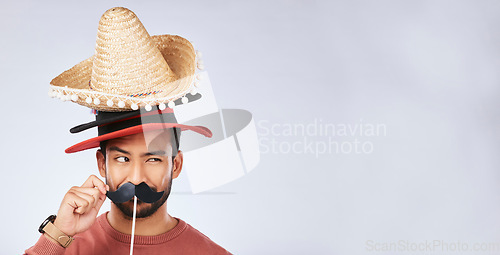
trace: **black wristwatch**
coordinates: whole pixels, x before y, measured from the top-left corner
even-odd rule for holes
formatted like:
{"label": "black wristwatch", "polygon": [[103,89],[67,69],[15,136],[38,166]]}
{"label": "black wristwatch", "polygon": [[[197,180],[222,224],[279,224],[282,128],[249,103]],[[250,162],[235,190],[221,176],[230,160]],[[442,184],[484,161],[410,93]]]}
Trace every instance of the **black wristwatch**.
{"label": "black wristwatch", "polygon": [[41,234],[45,233],[60,244],[61,246],[65,248],[69,246],[74,239],[74,238],[71,237],[65,234],[61,231],[53,224],[56,218],[56,215],[50,215],[47,219],[43,221],[38,230]]}

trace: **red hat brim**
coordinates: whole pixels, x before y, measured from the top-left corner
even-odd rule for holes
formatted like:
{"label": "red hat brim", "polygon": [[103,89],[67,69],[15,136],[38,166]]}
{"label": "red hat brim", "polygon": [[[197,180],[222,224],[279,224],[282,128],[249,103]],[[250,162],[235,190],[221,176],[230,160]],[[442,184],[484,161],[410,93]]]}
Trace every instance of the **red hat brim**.
{"label": "red hat brim", "polygon": [[212,132],[208,128],[201,126],[192,126],[175,123],[147,123],[140,125],[131,127],[109,133],[86,140],[76,144],[70,147],[65,150],[66,153],[73,153],[93,148],[99,147],[100,142],[108,140],[149,131],[171,128],[181,128],[182,131],[191,130],[207,137],[212,137]]}

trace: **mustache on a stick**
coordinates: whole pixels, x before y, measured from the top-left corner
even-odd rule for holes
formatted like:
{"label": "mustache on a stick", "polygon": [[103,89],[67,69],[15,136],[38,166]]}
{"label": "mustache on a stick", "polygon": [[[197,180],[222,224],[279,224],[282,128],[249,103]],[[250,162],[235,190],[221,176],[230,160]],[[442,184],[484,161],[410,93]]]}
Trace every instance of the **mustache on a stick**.
{"label": "mustache on a stick", "polygon": [[130,200],[135,196],[140,200],[146,203],[153,203],[159,200],[163,195],[164,191],[158,192],[153,191],[145,182],[135,185],[131,182],[127,182],[119,187],[115,192],[108,191],[106,194],[107,197],[115,203],[122,203],[126,202]]}

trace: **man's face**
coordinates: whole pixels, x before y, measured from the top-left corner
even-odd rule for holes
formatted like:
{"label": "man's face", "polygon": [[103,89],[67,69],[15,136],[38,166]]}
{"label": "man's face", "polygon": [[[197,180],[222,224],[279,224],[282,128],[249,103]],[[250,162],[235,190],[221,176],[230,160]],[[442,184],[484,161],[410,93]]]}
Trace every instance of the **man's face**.
{"label": "man's face", "polygon": [[[171,142],[171,130],[156,130],[123,137],[107,141],[106,147],[106,158],[98,151],[97,157],[101,175],[106,178],[106,182],[110,187],[110,191],[114,191],[120,186],[125,183],[130,182],[137,185],[143,182],[147,184],[155,191],[165,191],[161,199],[151,204],[138,200],[137,205],[137,218],[144,218],[149,216],[156,212],[166,201],[170,193],[172,179],[179,175],[182,165],[182,153],[179,153],[174,160],[172,160],[174,153]],[[133,200],[119,204],[115,204],[122,213],[128,217],[132,217],[133,211]]]}

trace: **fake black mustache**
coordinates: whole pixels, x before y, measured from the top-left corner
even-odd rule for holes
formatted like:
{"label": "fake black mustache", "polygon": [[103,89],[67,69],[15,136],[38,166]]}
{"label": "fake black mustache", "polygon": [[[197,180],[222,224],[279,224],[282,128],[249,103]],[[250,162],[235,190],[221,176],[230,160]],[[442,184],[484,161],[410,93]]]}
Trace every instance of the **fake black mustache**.
{"label": "fake black mustache", "polygon": [[107,197],[115,203],[122,203],[126,202],[130,200],[135,196],[140,200],[147,203],[152,203],[158,201],[163,195],[164,191],[158,192],[153,191],[145,182],[140,183],[139,185],[135,185],[131,182],[127,182],[119,187],[116,191],[113,192],[109,191],[106,193]]}

